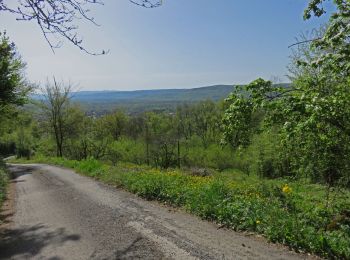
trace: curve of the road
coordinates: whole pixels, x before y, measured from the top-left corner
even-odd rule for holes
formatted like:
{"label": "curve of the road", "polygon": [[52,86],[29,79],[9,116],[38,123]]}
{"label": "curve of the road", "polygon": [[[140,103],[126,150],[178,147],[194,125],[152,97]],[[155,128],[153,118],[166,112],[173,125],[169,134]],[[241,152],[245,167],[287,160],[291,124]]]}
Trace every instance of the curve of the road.
{"label": "curve of the road", "polygon": [[303,259],[306,255],[298,255],[281,246],[270,244],[263,239],[252,237],[226,229],[220,229],[214,224],[199,219],[180,210],[174,210],[154,202],[145,201],[130,193],[102,184],[91,179],[77,174],[70,170],[47,165],[34,164],[30,165],[10,165],[10,169],[14,176],[15,190],[15,212],[10,225],[1,231],[0,244],[0,259],[157,259]]}

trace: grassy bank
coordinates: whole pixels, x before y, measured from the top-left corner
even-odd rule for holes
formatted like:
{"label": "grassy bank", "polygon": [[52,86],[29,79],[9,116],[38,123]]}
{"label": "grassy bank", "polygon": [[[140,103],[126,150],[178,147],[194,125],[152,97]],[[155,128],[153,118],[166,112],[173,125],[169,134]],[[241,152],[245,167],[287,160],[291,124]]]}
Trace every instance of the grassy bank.
{"label": "grassy bank", "polygon": [[6,197],[6,189],[8,182],[8,176],[6,171],[5,164],[0,157],[0,209],[2,208],[2,204]]}
{"label": "grassy bank", "polygon": [[263,235],[271,241],[285,244],[298,251],[306,251],[330,258],[350,259],[350,225],[349,221],[350,197],[350,192],[346,190],[332,190],[328,191],[326,187],[305,182],[285,179],[263,180],[255,176],[248,176],[237,171],[231,170],[220,173],[213,173],[208,176],[194,176],[193,173],[180,170],[170,170],[162,171],[148,167],[129,164],[120,164],[115,167],[110,166],[93,159],[82,161],[67,160],[60,158],[49,158],[39,157],[31,161],[18,161],[22,162],[35,162],[48,163],[73,168],[80,173],[110,184],[122,187],[144,198],[151,200],[158,200],[177,207],[181,207],[192,213],[201,217],[227,226],[235,230],[255,232]]}

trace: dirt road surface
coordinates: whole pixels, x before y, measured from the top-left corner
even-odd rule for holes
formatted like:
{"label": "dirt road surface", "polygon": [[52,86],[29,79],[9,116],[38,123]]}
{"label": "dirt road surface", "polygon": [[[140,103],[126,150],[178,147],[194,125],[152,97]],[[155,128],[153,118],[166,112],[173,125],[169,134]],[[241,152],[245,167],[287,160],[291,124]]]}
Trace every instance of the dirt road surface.
{"label": "dirt road surface", "polygon": [[14,213],[11,219],[11,223],[1,230],[0,245],[0,259],[50,259],[54,260],[63,259],[300,259],[306,256],[296,254],[281,246],[270,244],[261,239],[221,228],[214,224],[199,219],[180,210],[171,209],[156,202],[145,201],[130,193],[102,184],[91,179],[77,174],[70,170],[47,165],[33,164],[31,165],[11,165],[10,169],[14,175],[15,194]]}

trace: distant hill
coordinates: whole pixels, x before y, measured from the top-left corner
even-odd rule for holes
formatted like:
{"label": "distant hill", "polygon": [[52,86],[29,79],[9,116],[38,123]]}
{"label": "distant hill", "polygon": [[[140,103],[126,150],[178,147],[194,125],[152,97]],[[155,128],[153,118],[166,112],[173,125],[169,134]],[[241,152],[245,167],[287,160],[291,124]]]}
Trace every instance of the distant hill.
{"label": "distant hill", "polygon": [[193,103],[205,100],[219,101],[227,97],[234,89],[234,85],[217,85],[212,86],[188,89],[171,89],[149,90],[123,91],[82,91],[73,93],[73,101],[80,103],[88,112],[104,113],[116,109],[122,109],[130,113],[139,113],[139,112],[156,110],[161,111],[174,111],[178,105],[186,103]]}
{"label": "distant hill", "polygon": [[[232,85],[216,85],[189,89],[170,89],[148,90],[124,91],[84,91],[74,92],[72,96],[73,101],[81,104],[84,109],[90,114],[95,114],[100,115],[118,109],[124,110],[125,112],[133,114],[148,111],[160,111],[171,112],[175,111],[177,106],[183,104],[195,103],[206,100],[219,101],[224,99],[236,88]],[[34,95],[33,99],[40,99],[40,95]],[[288,88],[289,84],[282,84]]]}
{"label": "distant hill", "polygon": [[203,100],[206,99],[219,100],[226,97],[230,93],[233,91],[234,87],[231,85],[217,85],[213,86],[203,87],[198,88],[186,89],[170,89],[148,90],[124,91],[82,91],[74,93],[74,100],[81,102],[92,102],[90,101],[99,102],[108,102],[137,100],[142,101],[161,101],[190,101],[190,102]]}

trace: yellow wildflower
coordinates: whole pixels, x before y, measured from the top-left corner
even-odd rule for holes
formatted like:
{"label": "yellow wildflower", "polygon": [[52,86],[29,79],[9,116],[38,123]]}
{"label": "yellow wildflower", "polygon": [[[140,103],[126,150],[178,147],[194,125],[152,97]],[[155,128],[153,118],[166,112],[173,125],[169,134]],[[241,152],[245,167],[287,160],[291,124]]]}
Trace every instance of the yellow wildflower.
{"label": "yellow wildflower", "polygon": [[262,222],[260,220],[256,220],[256,224],[260,224]]}
{"label": "yellow wildflower", "polygon": [[284,193],[288,193],[292,192],[292,189],[287,185],[289,184],[285,184],[282,189],[282,190]]}

